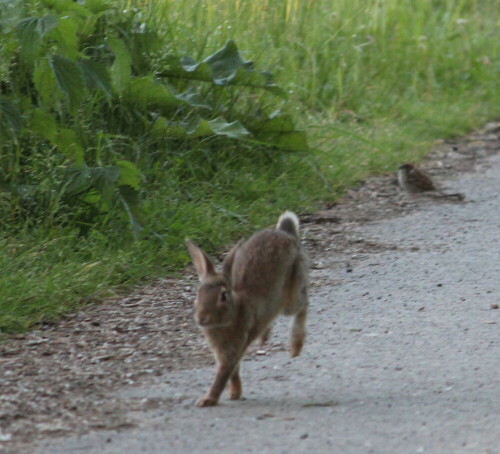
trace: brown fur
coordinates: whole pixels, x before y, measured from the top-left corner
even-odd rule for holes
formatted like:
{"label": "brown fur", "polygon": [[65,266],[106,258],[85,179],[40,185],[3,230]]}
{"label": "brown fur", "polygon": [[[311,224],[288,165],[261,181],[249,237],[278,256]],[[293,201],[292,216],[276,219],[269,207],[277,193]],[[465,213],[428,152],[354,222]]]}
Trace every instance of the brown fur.
{"label": "brown fur", "polygon": [[[294,214],[287,212],[281,216],[276,229],[258,231],[245,242],[241,241],[232,248],[224,261],[222,274],[217,272],[204,252],[190,241],[186,242],[201,283],[197,293],[195,304],[195,318],[200,325],[214,354],[217,366],[216,377],[207,394],[196,403],[201,407],[215,405],[229,380],[229,399],[239,399],[243,393],[239,373],[239,363],[249,344],[259,337],[264,343],[269,335],[271,322],[281,313],[295,316],[291,334],[291,355],[296,356],[300,353],[305,339],[305,324],[308,303],[307,292],[307,260],[298,239],[298,220]],[[295,224],[295,229],[289,227]]]}

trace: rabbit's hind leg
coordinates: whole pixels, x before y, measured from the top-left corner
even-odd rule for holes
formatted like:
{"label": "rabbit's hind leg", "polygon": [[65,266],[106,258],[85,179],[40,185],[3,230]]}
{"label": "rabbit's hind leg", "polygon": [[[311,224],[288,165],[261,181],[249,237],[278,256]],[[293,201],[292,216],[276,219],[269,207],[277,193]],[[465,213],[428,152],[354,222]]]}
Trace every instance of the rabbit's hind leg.
{"label": "rabbit's hind leg", "polygon": [[241,380],[239,374],[239,364],[238,364],[232,374],[230,378],[229,390],[228,391],[228,396],[230,400],[237,400],[241,398],[242,392],[242,385]]}
{"label": "rabbit's hind leg", "polygon": [[290,344],[290,353],[293,358],[299,355],[303,347],[306,335],[305,322],[307,317],[307,313],[308,305],[306,300],[302,308],[294,317],[292,324]]}
{"label": "rabbit's hind leg", "polygon": [[283,289],[283,315],[296,315],[307,303],[308,266],[307,257],[301,252],[295,260],[291,268]]}
{"label": "rabbit's hind leg", "polygon": [[293,315],[294,317],[292,324],[290,344],[290,353],[292,357],[298,356],[302,349],[306,334],[305,324],[307,316],[308,305],[307,282],[307,260],[304,255],[300,254],[292,268],[289,279],[284,291],[285,297],[283,314],[288,315]]}

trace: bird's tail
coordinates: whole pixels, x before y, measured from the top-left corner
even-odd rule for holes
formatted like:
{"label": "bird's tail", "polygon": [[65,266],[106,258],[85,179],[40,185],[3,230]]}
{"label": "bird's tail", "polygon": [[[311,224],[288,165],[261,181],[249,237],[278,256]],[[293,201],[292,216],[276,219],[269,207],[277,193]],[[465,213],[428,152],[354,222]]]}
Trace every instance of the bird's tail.
{"label": "bird's tail", "polygon": [[439,191],[438,194],[439,197],[455,199],[461,201],[463,201],[465,198],[464,194],[460,193],[447,193]]}

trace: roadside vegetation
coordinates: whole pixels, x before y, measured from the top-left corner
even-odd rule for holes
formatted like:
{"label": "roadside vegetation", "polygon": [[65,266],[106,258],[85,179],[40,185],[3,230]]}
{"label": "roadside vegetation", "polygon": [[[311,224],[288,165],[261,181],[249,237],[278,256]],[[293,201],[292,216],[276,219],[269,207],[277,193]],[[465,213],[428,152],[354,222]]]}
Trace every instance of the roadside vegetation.
{"label": "roadside vegetation", "polygon": [[254,229],[271,224],[282,209],[311,210],[321,201],[334,200],[348,187],[372,173],[393,171],[401,161],[420,159],[436,139],[461,134],[500,114],[498,17],[496,2],[467,0],[430,1],[299,0],[147,2],[92,0],[0,1],[0,296],[0,333],[26,329],[135,283],[177,270],[188,260],[182,239],[189,236],[212,252]]}

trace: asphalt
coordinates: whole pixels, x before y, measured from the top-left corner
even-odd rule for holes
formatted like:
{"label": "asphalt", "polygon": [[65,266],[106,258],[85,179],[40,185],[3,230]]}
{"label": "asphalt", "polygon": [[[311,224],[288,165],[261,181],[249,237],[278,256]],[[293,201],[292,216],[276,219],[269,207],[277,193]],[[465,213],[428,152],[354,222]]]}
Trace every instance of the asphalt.
{"label": "asphalt", "polygon": [[[218,453],[325,453],[358,454],[375,453],[500,454],[500,310],[495,309],[500,301],[500,156],[494,156],[478,171],[448,182],[448,188],[466,193],[467,203],[441,203],[425,207],[408,216],[362,226],[357,230],[360,236],[383,246],[360,261],[351,271],[336,266],[334,257],[312,275],[325,284],[313,287],[308,325],[309,335],[302,355],[291,360],[286,351],[253,356],[241,364],[245,400],[229,402],[224,395],[218,407],[200,409],[193,402],[205,392],[214,373],[211,368],[179,371],[164,376],[156,387],[123,389],[121,396],[156,400],[160,403],[149,411],[129,413],[138,427],[116,431],[97,431],[80,437],[62,438],[43,442],[33,451],[40,454],[95,453],[106,454],[149,453]],[[286,338],[288,327],[285,320],[278,324],[272,336]]]}

